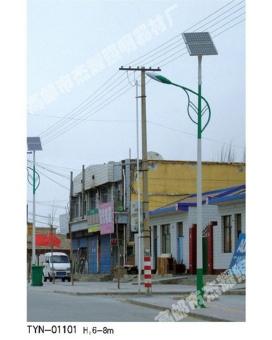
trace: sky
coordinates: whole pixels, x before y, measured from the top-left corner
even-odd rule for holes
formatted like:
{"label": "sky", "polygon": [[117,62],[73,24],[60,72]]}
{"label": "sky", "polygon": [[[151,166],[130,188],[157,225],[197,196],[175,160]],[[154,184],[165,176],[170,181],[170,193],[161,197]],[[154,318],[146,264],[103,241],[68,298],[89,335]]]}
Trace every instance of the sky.
{"label": "sky", "polygon": [[[43,150],[36,153],[36,169],[40,176],[40,185],[36,192],[37,224],[48,225],[48,215],[54,216],[54,224],[58,226],[58,215],[66,212],[69,199],[69,177],[72,170],[74,177],[81,171],[83,165],[101,164],[137,156],[136,111],[136,80],[140,91],[140,72],[118,70],[121,66],[134,68],[141,67],[161,69],[160,73],[176,83],[197,91],[198,81],[198,58],[189,56],[182,37],[183,32],[205,31],[209,32],[218,51],[217,56],[202,56],[202,94],[211,106],[211,120],[202,135],[202,161],[220,161],[221,152],[230,148],[233,152],[236,161],[244,161],[246,147],[245,140],[245,1],[239,1],[99,1],[27,1],[27,136],[40,136]],[[147,150],[157,152],[166,160],[196,160],[197,136],[197,126],[190,119],[187,112],[187,98],[182,89],[157,83],[146,77]],[[28,218],[32,219],[32,187],[28,185]],[[33,156],[28,154],[28,167],[32,166]],[[141,129],[139,135],[139,149],[141,158]],[[138,102],[138,117],[142,103]]]}
{"label": "sky", "polygon": [[[197,90],[197,59],[188,55],[180,33],[187,31],[210,31],[219,55],[203,57],[202,95],[207,99],[211,107],[212,117],[202,137],[203,161],[217,161],[222,148],[232,147],[237,161],[243,161],[245,147],[247,155],[247,239],[256,227],[263,227],[262,238],[257,243],[254,231],[254,251],[247,253],[247,264],[261,272],[262,262],[259,255],[269,248],[267,213],[271,209],[269,199],[264,199],[269,191],[270,168],[269,164],[270,142],[269,100],[271,96],[269,82],[271,78],[270,55],[267,44],[271,30],[270,5],[267,0],[227,1],[220,0],[206,1],[122,0],[118,1],[64,0],[11,0],[1,3],[0,17],[1,47],[0,59],[1,75],[1,128],[2,226],[10,237],[2,242],[1,253],[11,266],[16,264],[16,279],[3,280],[3,290],[16,297],[17,305],[15,309],[7,308],[2,333],[9,335],[15,321],[21,337],[26,327],[22,317],[25,313],[25,300],[25,286],[17,278],[25,277],[26,267],[19,265],[21,257],[25,259],[26,215],[26,203],[29,204],[29,220],[32,212],[32,187],[27,181],[27,168],[32,166],[32,155],[27,155],[26,136],[41,136],[43,151],[36,152],[36,166],[42,180],[36,194],[37,223],[46,226],[53,207],[57,209],[54,223],[58,226],[58,215],[66,212],[69,194],[69,178],[71,170],[76,176],[81,170],[83,165],[100,164],[136,156],[136,82],[139,73],[119,71],[120,66],[140,66],[162,68],[160,73],[174,82],[192,89]],[[182,90],[146,79],[148,151],[156,151],[166,160],[196,160],[196,127],[189,118],[186,111],[186,97]],[[258,325],[258,312],[262,310],[262,322],[266,322],[265,306],[254,296],[247,311],[247,320],[252,321],[250,325]],[[220,331],[220,338],[229,337],[229,331],[242,332],[243,336],[252,328],[239,326],[239,330],[230,324],[228,334]],[[252,289],[247,282],[247,300]]]}

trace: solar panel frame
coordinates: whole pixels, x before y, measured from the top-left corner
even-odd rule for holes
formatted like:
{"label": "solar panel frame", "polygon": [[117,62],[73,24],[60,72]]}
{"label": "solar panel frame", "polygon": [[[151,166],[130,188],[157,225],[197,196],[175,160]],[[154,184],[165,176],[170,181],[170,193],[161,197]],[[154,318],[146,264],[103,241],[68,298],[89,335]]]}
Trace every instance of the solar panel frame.
{"label": "solar panel frame", "polygon": [[190,55],[190,56],[207,55],[217,55],[218,53],[209,33],[210,32],[193,32],[191,33],[183,33],[182,35],[188,51]]}
{"label": "solar panel frame", "polygon": [[218,53],[214,45],[212,44],[208,44],[208,43],[206,44],[188,44],[187,47],[188,51],[191,56],[206,55],[217,55]]}
{"label": "solar panel frame", "polygon": [[28,151],[41,151],[42,149],[40,137],[27,137],[27,141]]}
{"label": "solar panel frame", "polygon": [[185,43],[205,42],[212,42],[212,40],[210,36],[209,32],[194,32],[190,33],[183,33],[183,38],[184,36]]}

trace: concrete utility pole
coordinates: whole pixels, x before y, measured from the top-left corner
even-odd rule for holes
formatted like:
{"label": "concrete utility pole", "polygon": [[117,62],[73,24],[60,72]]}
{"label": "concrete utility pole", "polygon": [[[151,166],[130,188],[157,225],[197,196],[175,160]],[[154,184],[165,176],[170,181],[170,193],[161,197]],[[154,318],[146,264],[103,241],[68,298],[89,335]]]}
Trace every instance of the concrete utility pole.
{"label": "concrete utility pole", "polygon": [[70,195],[69,202],[70,206],[69,213],[69,229],[70,247],[70,276],[72,284],[73,286],[74,284],[73,265],[73,253],[72,234],[72,229],[71,225],[72,217],[72,204],[73,186],[73,172],[71,172],[70,175]]}
{"label": "concrete utility pole", "polygon": [[85,169],[83,164],[82,169],[82,202],[81,202],[82,204],[81,205],[82,219],[84,219],[84,202],[85,192],[84,194],[85,188]]}
{"label": "concrete utility pole", "polygon": [[[143,228],[144,248],[144,266],[145,288],[145,292],[150,295],[152,291],[151,276],[151,264],[150,256],[151,252],[149,238],[152,235],[149,235],[149,211],[148,188],[148,171],[147,148],[147,143],[146,120],[146,102],[145,79],[145,71],[160,71],[160,67],[155,69],[142,67],[132,68],[131,67],[127,68],[122,67],[118,70],[133,71],[141,71],[141,109],[142,113],[141,117],[142,127],[142,167],[141,171],[143,172],[143,204],[144,224]],[[137,231],[140,233],[140,230]],[[146,266],[145,261],[147,264]]]}
{"label": "concrete utility pole", "polygon": [[53,280],[53,284],[55,284],[55,271],[54,267],[53,254],[54,249],[53,248],[53,242],[52,238],[53,230],[53,220],[51,224],[50,222],[51,239],[50,242],[51,240],[51,258],[52,266],[53,278],[52,282]]}

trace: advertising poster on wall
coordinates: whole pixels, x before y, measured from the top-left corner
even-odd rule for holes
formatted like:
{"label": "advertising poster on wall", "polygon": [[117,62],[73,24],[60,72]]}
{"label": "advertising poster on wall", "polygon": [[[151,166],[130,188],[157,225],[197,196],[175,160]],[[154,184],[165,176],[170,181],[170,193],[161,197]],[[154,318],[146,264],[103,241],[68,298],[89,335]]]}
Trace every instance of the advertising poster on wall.
{"label": "advertising poster on wall", "polygon": [[114,208],[112,200],[111,202],[103,203],[104,204],[99,204],[98,208],[99,212],[100,228],[100,234],[102,235],[107,234],[114,233]]}
{"label": "advertising poster on wall", "polygon": [[237,242],[236,248],[234,253],[229,267],[229,271],[230,273],[235,275],[239,274],[242,275],[246,275],[246,235],[245,233],[241,233]]}
{"label": "advertising poster on wall", "polygon": [[98,209],[93,209],[88,211],[87,212],[87,216],[88,232],[95,232],[100,230],[99,218],[99,214]]}

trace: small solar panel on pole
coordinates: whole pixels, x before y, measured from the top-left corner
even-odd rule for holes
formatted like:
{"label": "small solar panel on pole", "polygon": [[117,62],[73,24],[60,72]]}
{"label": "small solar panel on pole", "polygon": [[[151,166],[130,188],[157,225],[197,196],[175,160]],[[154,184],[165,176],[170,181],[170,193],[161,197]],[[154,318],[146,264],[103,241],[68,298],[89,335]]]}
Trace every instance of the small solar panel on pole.
{"label": "small solar panel on pole", "polygon": [[27,142],[28,152],[33,153],[33,174],[32,178],[33,194],[33,218],[32,237],[32,264],[35,264],[36,258],[36,253],[35,234],[35,220],[36,216],[35,207],[35,198],[36,186],[36,182],[35,177],[36,179],[35,162],[35,151],[41,151],[42,149],[40,138],[41,137],[27,137]]}

